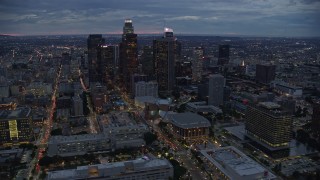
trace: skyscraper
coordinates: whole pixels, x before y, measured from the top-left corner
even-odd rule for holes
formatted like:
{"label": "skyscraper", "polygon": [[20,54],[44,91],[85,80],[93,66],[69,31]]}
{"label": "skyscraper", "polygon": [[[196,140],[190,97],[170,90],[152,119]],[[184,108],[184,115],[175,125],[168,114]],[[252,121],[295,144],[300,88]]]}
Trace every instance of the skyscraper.
{"label": "skyscraper", "polygon": [[192,77],[193,81],[201,81],[202,76],[203,62],[204,55],[204,51],[202,47],[197,47],[193,50],[193,54],[192,69]]}
{"label": "skyscraper", "polygon": [[208,105],[218,106],[223,104],[224,88],[225,84],[225,80],[224,76],[223,76],[219,74],[209,75],[209,82],[208,99]]}
{"label": "skyscraper", "polygon": [[141,58],[142,69],[143,73],[147,74],[145,75],[153,76],[154,74],[153,63],[154,65],[153,60],[153,50],[152,46],[144,46],[143,48],[143,52]]}
{"label": "skyscraper", "polygon": [[97,53],[97,60],[99,65],[98,70],[101,75],[101,82],[105,83],[106,81],[111,80],[113,79],[116,71],[116,67],[117,55],[116,53],[118,52],[117,50],[118,46],[111,45],[107,45],[103,44],[103,45],[98,46]]}
{"label": "skyscraper", "polygon": [[101,78],[101,74],[99,74],[99,67],[100,65],[97,60],[97,49],[100,44],[104,44],[105,40],[103,39],[101,34],[92,34],[88,36],[87,43],[88,55],[89,73],[89,79],[90,85],[95,84],[95,82],[100,82]]}
{"label": "skyscraper", "polygon": [[131,77],[133,74],[138,72],[138,65],[137,42],[137,34],[134,34],[134,28],[132,24],[132,20],[130,19],[125,19],[125,24],[123,28],[122,42],[120,44],[120,63],[119,67],[120,71],[123,75],[124,82],[126,86],[128,92],[130,92],[132,88],[131,87]]}
{"label": "skyscraper", "polygon": [[224,65],[229,63],[229,45],[219,45],[219,52],[218,61],[218,65]]}
{"label": "skyscraper", "polygon": [[291,115],[282,109],[280,105],[270,102],[262,102],[257,105],[252,104],[247,107],[246,118],[246,122],[245,126],[246,134],[248,137],[261,145],[271,151],[288,148],[289,147],[289,143],[291,139],[292,119]]}
{"label": "skyscraper", "polygon": [[317,102],[313,104],[313,108],[312,123],[312,127],[313,131],[318,132],[319,134],[320,130],[320,102]]}
{"label": "skyscraper", "polygon": [[256,67],[256,81],[264,84],[268,84],[272,81],[275,80],[275,72],[276,66],[274,65],[267,65],[257,64]]}
{"label": "skyscraper", "polygon": [[167,94],[171,92],[172,91],[175,84],[175,53],[176,41],[173,35],[173,30],[168,28],[165,28],[164,35],[164,37],[153,41],[153,51],[154,63],[155,73],[157,80],[159,89],[159,93],[163,94]]}

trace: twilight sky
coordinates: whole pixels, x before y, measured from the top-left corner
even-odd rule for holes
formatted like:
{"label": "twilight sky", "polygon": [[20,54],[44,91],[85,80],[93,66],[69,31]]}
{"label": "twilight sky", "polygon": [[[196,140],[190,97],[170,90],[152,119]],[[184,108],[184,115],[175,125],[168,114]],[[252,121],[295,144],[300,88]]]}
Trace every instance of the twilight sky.
{"label": "twilight sky", "polygon": [[279,36],[320,36],[320,0],[0,0],[0,34],[35,35],[64,34],[115,33],[121,33],[124,19],[132,18],[136,33],[157,33],[162,32],[164,25],[173,28],[176,34],[195,34],[228,35]]}

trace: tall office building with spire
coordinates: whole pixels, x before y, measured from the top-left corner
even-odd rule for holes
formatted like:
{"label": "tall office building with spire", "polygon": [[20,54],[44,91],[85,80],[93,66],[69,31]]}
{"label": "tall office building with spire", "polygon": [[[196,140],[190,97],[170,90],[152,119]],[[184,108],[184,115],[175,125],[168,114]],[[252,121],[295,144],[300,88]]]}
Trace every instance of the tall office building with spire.
{"label": "tall office building with spire", "polygon": [[137,42],[137,34],[134,33],[134,28],[132,24],[132,20],[131,19],[127,19],[126,18],[125,23],[123,28],[122,41],[120,44],[120,63],[119,68],[120,72],[123,76],[123,78],[127,91],[131,92],[131,76],[136,73],[138,72],[138,67],[139,63],[138,63]]}
{"label": "tall office building with spire", "polygon": [[173,35],[173,30],[169,28],[165,28],[164,31],[164,35],[163,37],[153,41],[153,50],[154,64],[155,74],[157,79],[159,91],[159,93],[164,94],[168,94],[173,90],[175,83],[175,62],[177,41]]}

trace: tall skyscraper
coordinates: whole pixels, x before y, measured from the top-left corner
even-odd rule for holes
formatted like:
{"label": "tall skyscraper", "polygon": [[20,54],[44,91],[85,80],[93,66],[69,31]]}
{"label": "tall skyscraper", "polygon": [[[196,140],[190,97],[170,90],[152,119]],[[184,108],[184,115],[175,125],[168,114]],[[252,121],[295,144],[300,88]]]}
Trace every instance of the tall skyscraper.
{"label": "tall skyscraper", "polygon": [[224,88],[225,84],[225,80],[224,76],[223,76],[219,74],[209,75],[209,82],[208,99],[208,105],[218,106],[223,104]]}
{"label": "tall skyscraper", "polygon": [[229,50],[230,52],[229,48],[230,49],[229,45],[219,45],[219,52],[218,61],[218,65],[224,65],[229,63]]}
{"label": "tall skyscraper", "polygon": [[271,151],[288,148],[289,147],[289,143],[291,139],[292,121],[292,116],[281,108],[281,106],[275,103],[269,102],[262,102],[254,106],[253,103],[247,107],[246,118],[246,122],[245,126],[246,134],[248,137],[261,145]]}
{"label": "tall skyscraper", "polygon": [[142,69],[143,73],[144,73],[149,76],[153,76],[154,75],[153,58],[153,50],[152,46],[144,46],[143,48],[143,52],[142,54],[140,63],[142,64]]}
{"label": "tall skyscraper", "polygon": [[256,81],[264,84],[268,84],[272,81],[275,80],[275,74],[276,66],[274,65],[267,65],[257,64],[256,67]]}
{"label": "tall skyscraper", "polygon": [[202,47],[197,47],[193,50],[193,54],[192,69],[192,79],[197,82],[201,81],[202,77],[203,62],[204,56],[204,51]]}
{"label": "tall skyscraper", "polygon": [[133,74],[138,72],[138,68],[139,64],[138,62],[137,43],[137,34],[134,34],[134,28],[132,24],[132,20],[130,19],[125,19],[125,24],[123,28],[122,42],[120,44],[120,62],[119,69],[121,74],[122,72],[124,81],[128,92],[130,92],[132,88],[131,85],[131,77]]}
{"label": "tall skyscraper", "polygon": [[89,73],[89,78],[90,86],[96,83],[96,82],[100,82],[101,78],[101,74],[99,74],[99,67],[100,65],[97,60],[97,49],[100,44],[104,44],[105,42],[105,40],[103,39],[101,34],[92,34],[88,36],[87,43],[88,55]]}
{"label": "tall skyscraper", "polygon": [[159,91],[159,93],[163,94],[167,94],[171,92],[173,90],[175,83],[175,56],[176,42],[177,42],[173,35],[173,30],[168,28],[165,28],[164,35],[164,37],[153,41],[153,52],[154,62],[155,74],[157,79]]}
{"label": "tall skyscraper", "polygon": [[318,103],[314,103],[313,106],[312,124],[312,127],[313,131],[318,132],[319,134],[320,130],[320,102],[316,102]]}
{"label": "tall skyscraper", "polygon": [[80,99],[79,95],[75,95],[72,99],[73,107],[72,111],[74,116],[82,116],[83,114],[83,102],[81,98]]}
{"label": "tall skyscraper", "polygon": [[101,82],[104,83],[109,80],[112,80],[114,77],[116,70],[116,64],[117,58],[118,46],[111,45],[107,45],[103,44],[103,45],[98,46],[97,53],[97,61],[99,65],[98,70],[101,75]]}

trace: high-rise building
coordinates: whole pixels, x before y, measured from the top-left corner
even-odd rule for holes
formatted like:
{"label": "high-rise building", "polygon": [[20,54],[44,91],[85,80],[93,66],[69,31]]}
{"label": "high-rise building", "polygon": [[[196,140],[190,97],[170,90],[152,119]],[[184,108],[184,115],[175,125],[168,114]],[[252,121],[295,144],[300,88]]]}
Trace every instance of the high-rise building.
{"label": "high-rise building", "polygon": [[223,76],[219,74],[214,74],[209,76],[209,82],[208,99],[208,105],[218,106],[223,104],[224,92],[225,80],[224,76]]}
{"label": "high-rise building", "polygon": [[318,103],[314,103],[313,106],[312,124],[312,127],[313,131],[317,131],[320,132],[320,102],[316,102]]}
{"label": "high-rise building", "polygon": [[121,74],[122,72],[124,81],[128,92],[131,92],[132,87],[131,86],[131,77],[133,74],[138,72],[138,68],[139,64],[138,61],[137,40],[137,34],[134,34],[134,28],[132,24],[132,20],[130,19],[125,19],[125,24],[123,28],[122,42],[120,44],[120,60],[119,69]]}
{"label": "high-rise building", "polygon": [[83,114],[83,102],[81,98],[80,99],[79,95],[77,95],[72,98],[73,108],[73,115],[76,116],[82,116]]}
{"label": "high-rise building", "polygon": [[256,81],[264,84],[268,84],[272,81],[275,80],[275,74],[276,66],[274,65],[267,65],[257,64],[256,67]]}
{"label": "high-rise building", "polygon": [[267,149],[267,150],[272,151],[289,148],[289,143],[291,139],[292,121],[292,116],[288,113],[282,109],[281,105],[271,102],[260,102],[258,105],[251,104],[247,107],[245,128],[246,132],[246,136],[253,140]]}
{"label": "high-rise building", "polygon": [[177,42],[173,35],[173,30],[168,28],[165,28],[164,35],[164,37],[153,41],[153,54],[155,73],[157,80],[159,89],[159,93],[163,94],[167,94],[171,92],[173,90],[175,83],[175,51],[177,44]]}
{"label": "high-rise building", "polygon": [[138,81],[140,82],[135,83],[135,97],[147,96],[158,97],[158,86],[157,82],[151,81],[147,82],[143,81]]}
{"label": "high-rise building", "polygon": [[229,45],[219,45],[219,50],[218,61],[218,65],[224,65],[229,63],[229,49],[230,49]]}
{"label": "high-rise building", "polygon": [[97,54],[97,49],[100,44],[104,44],[105,42],[105,40],[103,39],[101,34],[92,34],[88,36],[87,43],[88,54],[89,72],[89,79],[90,85],[97,83],[95,82],[100,82],[102,76],[99,71],[101,65],[98,63]]}
{"label": "high-rise building", "polygon": [[144,46],[143,48],[143,52],[142,54],[140,63],[142,64],[142,69],[143,73],[147,75],[152,76],[154,75],[153,58],[153,50],[152,46]]}
{"label": "high-rise building", "polygon": [[204,51],[202,47],[197,47],[193,50],[193,54],[192,69],[192,79],[197,82],[201,81],[202,77],[203,62],[204,56]]}
{"label": "high-rise building", "polygon": [[101,82],[103,83],[114,78],[116,71],[116,64],[117,58],[118,46],[111,45],[107,45],[103,44],[104,45],[100,45],[97,50],[97,61],[100,66],[96,68],[98,68],[99,74],[101,74]]}
{"label": "high-rise building", "polygon": [[10,146],[14,144],[25,143],[29,143],[32,139],[33,138],[32,133],[33,135],[32,128],[32,120],[31,109],[29,108],[18,108],[14,110],[0,110],[0,145],[3,146]]}

